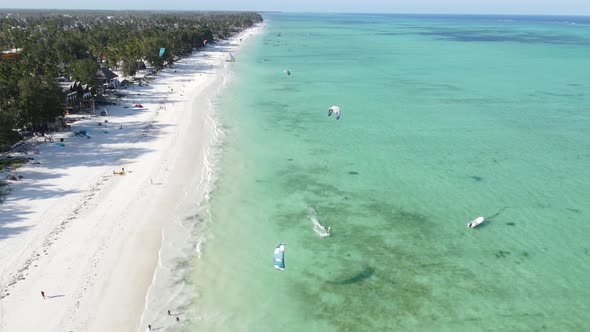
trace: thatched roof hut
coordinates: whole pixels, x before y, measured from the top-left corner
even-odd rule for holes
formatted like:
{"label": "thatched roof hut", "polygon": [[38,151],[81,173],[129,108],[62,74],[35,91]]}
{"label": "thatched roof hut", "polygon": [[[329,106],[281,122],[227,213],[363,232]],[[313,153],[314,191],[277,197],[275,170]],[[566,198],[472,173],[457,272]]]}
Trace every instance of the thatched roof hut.
{"label": "thatched roof hut", "polygon": [[107,82],[119,76],[107,68],[103,67],[102,67],[97,70],[97,79],[102,83]]}

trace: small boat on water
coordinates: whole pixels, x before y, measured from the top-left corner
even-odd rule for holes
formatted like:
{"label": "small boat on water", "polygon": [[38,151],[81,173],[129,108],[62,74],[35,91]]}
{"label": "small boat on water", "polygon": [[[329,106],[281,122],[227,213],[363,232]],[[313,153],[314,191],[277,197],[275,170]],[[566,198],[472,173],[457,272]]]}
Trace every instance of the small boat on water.
{"label": "small boat on water", "polygon": [[231,54],[231,51],[229,54],[229,58],[224,61],[229,62],[234,62],[236,61],[235,57]]}
{"label": "small boat on water", "polygon": [[484,221],[484,217],[480,216],[468,223],[467,226],[470,228],[474,228],[483,223]]}

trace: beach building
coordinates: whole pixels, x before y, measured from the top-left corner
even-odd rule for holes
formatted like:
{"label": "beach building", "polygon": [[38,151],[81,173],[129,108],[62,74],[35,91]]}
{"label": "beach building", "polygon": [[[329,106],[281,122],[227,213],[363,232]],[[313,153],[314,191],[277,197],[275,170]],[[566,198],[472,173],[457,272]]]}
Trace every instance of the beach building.
{"label": "beach building", "polygon": [[18,48],[16,49],[9,49],[11,50],[0,51],[0,58],[9,59],[20,60],[21,58],[21,50],[23,49]]}
{"label": "beach building", "polygon": [[107,88],[117,86],[115,85],[119,82],[115,79],[119,76],[113,72],[109,69],[104,67],[102,67],[97,70],[97,72],[96,76],[99,83],[99,93],[104,93]]}
{"label": "beach building", "polygon": [[59,82],[60,85],[64,94],[66,111],[69,112],[81,111],[87,109],[92,109],[92,97],[96,91],[91,87],[87,84],[83,84],[80,82],[65,81],[63,82]]}

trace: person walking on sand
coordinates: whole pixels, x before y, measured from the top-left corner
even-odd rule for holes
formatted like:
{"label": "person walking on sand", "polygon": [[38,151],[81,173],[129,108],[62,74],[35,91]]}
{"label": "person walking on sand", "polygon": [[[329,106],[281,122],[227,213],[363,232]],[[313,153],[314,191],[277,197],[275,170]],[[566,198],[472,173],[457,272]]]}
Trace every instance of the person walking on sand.
{"label": "person walking on sand", "polygon": [[180,319],[177,315],[176,320],[178,322],[180,322]]}
{"label": "person walking on sand", "polygon": [[41,296],[42,294],[43,299],[45,299],[45,295],[44,291],[41,291]]}
{"label": "person walking on sand", "polygon": [[167,312],[169,317],[170,315],[171,317],[171,311],[169,310]]}
{"label": "person walking on sand", "polygon": [[150,330],[152,329],[150,324],[148,324],[148,330],[152,331]]}

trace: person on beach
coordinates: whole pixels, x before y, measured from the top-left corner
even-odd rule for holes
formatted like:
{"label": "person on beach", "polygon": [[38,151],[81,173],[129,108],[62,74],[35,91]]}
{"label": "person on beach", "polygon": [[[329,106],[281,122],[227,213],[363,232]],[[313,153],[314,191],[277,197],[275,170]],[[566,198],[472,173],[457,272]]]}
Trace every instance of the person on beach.
{"label": "person on beach", "polygon": [[180,320],[178,316],[176,318],[177,323],[178,322],[180,322]]}
{"label": "person on beach", "polygon": [[151,329],[151,324],[148,324],[148,330],[150,330],[151,332],[152,327]]}
{"label": "person on beach", "polygon": [[45,299],[45,295],[44,291],[41,291],[41,296],[42,294],[43,299]]}
{"label": "person on beach", "polygon": [[171,316],[171,311],[170,310],[166,311],[168,312],[168,316]]}

